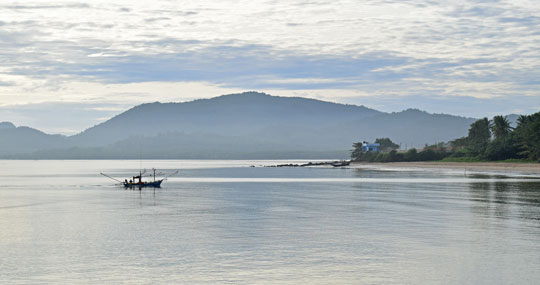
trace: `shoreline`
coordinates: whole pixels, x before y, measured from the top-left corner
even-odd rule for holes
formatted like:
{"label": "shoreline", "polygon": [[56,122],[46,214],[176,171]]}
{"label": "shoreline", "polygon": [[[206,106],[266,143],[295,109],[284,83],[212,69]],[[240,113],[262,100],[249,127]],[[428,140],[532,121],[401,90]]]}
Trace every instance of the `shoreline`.
{"label": "shoreline", "polygon": [[498,174],[517,174],[540,175],[540,163],[517,163],[495,162],[399,162],[377,163],[356,162],[352,162],[350,166],[352,168],[366,168],[389,169],[402,169],[425,170],[445,170],[484,173],[491,173],[495,172]]}

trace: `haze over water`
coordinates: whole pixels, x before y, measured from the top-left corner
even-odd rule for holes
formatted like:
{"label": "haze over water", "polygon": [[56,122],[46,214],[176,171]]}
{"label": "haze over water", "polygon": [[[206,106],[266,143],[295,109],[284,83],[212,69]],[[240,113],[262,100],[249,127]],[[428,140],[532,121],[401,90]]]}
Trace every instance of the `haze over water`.
{"label": "haze over water", "polygon": [[[302,168],[252,168],[248,166],[280,164],[284,161],[136,161],[3,161],[0,167],[0,283],[117,283],[135,281],[142,283],[252,284],[256,283],[367,284],[536,284],[540,277],[540,181],[530,177],[512,177],[431,171],[387,171],[374,169]],[[103,172],[123,180],[136,174],[142,168],[154,167],[170,173],[179,168],[179,174],[164,182],[161,189],[126,190],[98,173]]]}

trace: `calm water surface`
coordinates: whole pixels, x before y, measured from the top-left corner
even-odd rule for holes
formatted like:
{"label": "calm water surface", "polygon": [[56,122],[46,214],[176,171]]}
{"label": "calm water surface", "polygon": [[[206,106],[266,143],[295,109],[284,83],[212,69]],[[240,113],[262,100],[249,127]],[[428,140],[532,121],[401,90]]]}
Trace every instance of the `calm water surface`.
{"label": "calm water surface", "polygon": [[[0,161],[0,283],[118,283],[277,284],[538,284],[540,277],[540,180],[530,177],[511,177],[431,171],[385,171],[373,169],[300,168],[250,168],[249,165],[278,164],[283,162],[257,161],[9,161]],[[134,174],[142,167],[154,167],[170,172],[179,169],[179,174],[165,181],[161,189],[126,190],[98,173],[103,172],[122,179]]]}

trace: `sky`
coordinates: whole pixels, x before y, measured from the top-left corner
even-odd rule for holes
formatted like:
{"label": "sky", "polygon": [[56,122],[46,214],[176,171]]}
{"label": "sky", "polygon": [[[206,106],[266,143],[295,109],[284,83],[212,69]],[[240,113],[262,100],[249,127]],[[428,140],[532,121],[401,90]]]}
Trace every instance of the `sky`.
{"label": "sky", "polygon": [[295,0],[145,1],[11,1],[1,0],[0,5],[0,120],[33,127],[50,133],[75,134],[141,103],[154,102],[181,102],[245,91],[258,91],[280,96],[296,96],[364,106],[387,112],[395,112],[410,108],[417,108],[433,113],[445,113],[477,118],[511,113],[528,114],[540,111],[540,6],[537,0],[458,0],[420,1],[416,0],[348,1]]}

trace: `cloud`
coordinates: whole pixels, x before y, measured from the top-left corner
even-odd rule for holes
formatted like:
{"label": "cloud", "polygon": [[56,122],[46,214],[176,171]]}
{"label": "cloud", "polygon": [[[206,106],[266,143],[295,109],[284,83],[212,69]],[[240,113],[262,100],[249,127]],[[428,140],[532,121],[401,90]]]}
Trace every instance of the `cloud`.
{"label": "cloud", "polygon": [[540,22],[540,17],[536,16],[527,16],[525,17],[500,17],[497,21],[504,23],[515,23],[520,24],[533,25],[537,27]]}
{"label": "cloud", "polygon": [[[12,100],[3,100],[0,104],[0,121],[10,121],[18,125],[24,125],[34,127],[49,133],[75,134],[91,126],[102,122],[136,105],[153,101],[170,102],[190,101],[200,98],[209,98],[224,94],[237,93],[243,90],[226,88],[203,82],[188,82],[184,83],[168,82],[153,82],[118,84],[106,84],[91,82],[69,82],[60,82],[55,90],[51,90],[46,86],[38,86],[34,88],[35,95],[18,98],[16,94],[11,95]],[[15,91],[27,88],[26,86],[19,86]],[[3,88],[0,84],[0,94]]]}
{"label": "cloud", "polygon": [[[107,102],[124,100],[153,101],[170,98],[157,92],[166,92],[161,86],[190,86],[206,97],[211,89],[218,95],[230,90],[257,90],[334,100],[362,99],[369,95],[374,98],[422,98],[430,102],[442,102],[461,111],[458,101],[468,97],[483,100],[476,112],[490,113],[492,109],[506,105],[509,110],[522,108],[522,103],[509,99],[522,95],[531,107],[539,97],[540,57],[537,46],[540,39],[540,7],[533,1],[416,1],[312,1],[308,0],[274,1],[161,1],[146,2],[97,0],[90,1],[35,2],[5,1],[0,6],[2,17],[0,24],[0,105],[25,104],[31,102],[70,102],[101,99]],[[145,87],[144,92],[135,94],[130,87],[137,84]],[[428,98],[449,98],[445,102]],[[89,89],[78,88],[88,83]]]}
{"label": "cloud", "polygon": [[[370,79],[389,80],[396,77],[395,73],[378,75],[374,70],[390,66],[395,66],[404,63],[407,59],[382,53],[370,53],[355,57],[323,56],[317,56],[303,55],[273,50],[269,47],[256,45],[214,45],[190,51],[189,46],[193,43],[179,43],[175,42],[167,44],[162,41],[163,45],[175,45],[178,49],[187,49],[177,53],[154,55],[127,56],[112,58],[107,58],[81,67],[77,75],[95,77],[107,82],[120,82],[171,81],[195,81],[200,80],[214,82],[232,87],[261,88],[277,87],[282,88],[294,88],[300,84],[303,89],[306,84],[313,84],[313,81],[296,82],[287,82],[287,79],[304,78],[329,78],[342,80],[328,81],[324,84],[341,84],[350,85],[355,83],[350,79],[354,78],[358,81]],[[266,80],[271,77],[277,80]]]}
{"label": "cloud", "polygon": [[90,5],[86,3],[71,3],[69,4],[45,5],[19,5],[21,4],[15,5],[4,5],[0,6],[0,9],[23,10],[46,9],[59,9],[63,8],[76,9],[85,9],[90,8]]}
{"label": "cloud", "polygon": [[[390,112],[394,112],[411,108],[416,108],[434,113],[441,113],[458,115],[475,118],[486,117],[492,118],[497,115],[508,115],[513,113],[520,114],[531,114],[540,111],[540,103],[537,97],[518,95],[510,97],[480,98],[469,96],[441,96],[430,94],[428,95],[388,96],[383,96],[373,97],[369,96],[363,97],[349,97],[343,98],[340,100],[352,104],[362,104],[383,111]],[[477,111],[484,109],[486,105],[490,106],[489,110],[482,112]]]}
{"label": "cloud", "polygon": [[[0,116],[3,120],[13,122],[19,126],[29,126],[53,134],[59,133],[69,135],[75,134],[91,126],[100,122],[97,118],[102,117],[111,117],[128,108],[127,104],[122,105],[78,103],[56,102],[49,102],[47,103],[29,104],[10,106],[0,106]],[[66,117],[71,118],[79,118],[72,121],[71,125],[65,125]]]}
{"label": "cloud", "polygon": [[15,83],[8,81],[0,81],[0,86],[5,86],[3,87],[7,86],[11,86],[15,85]]}

